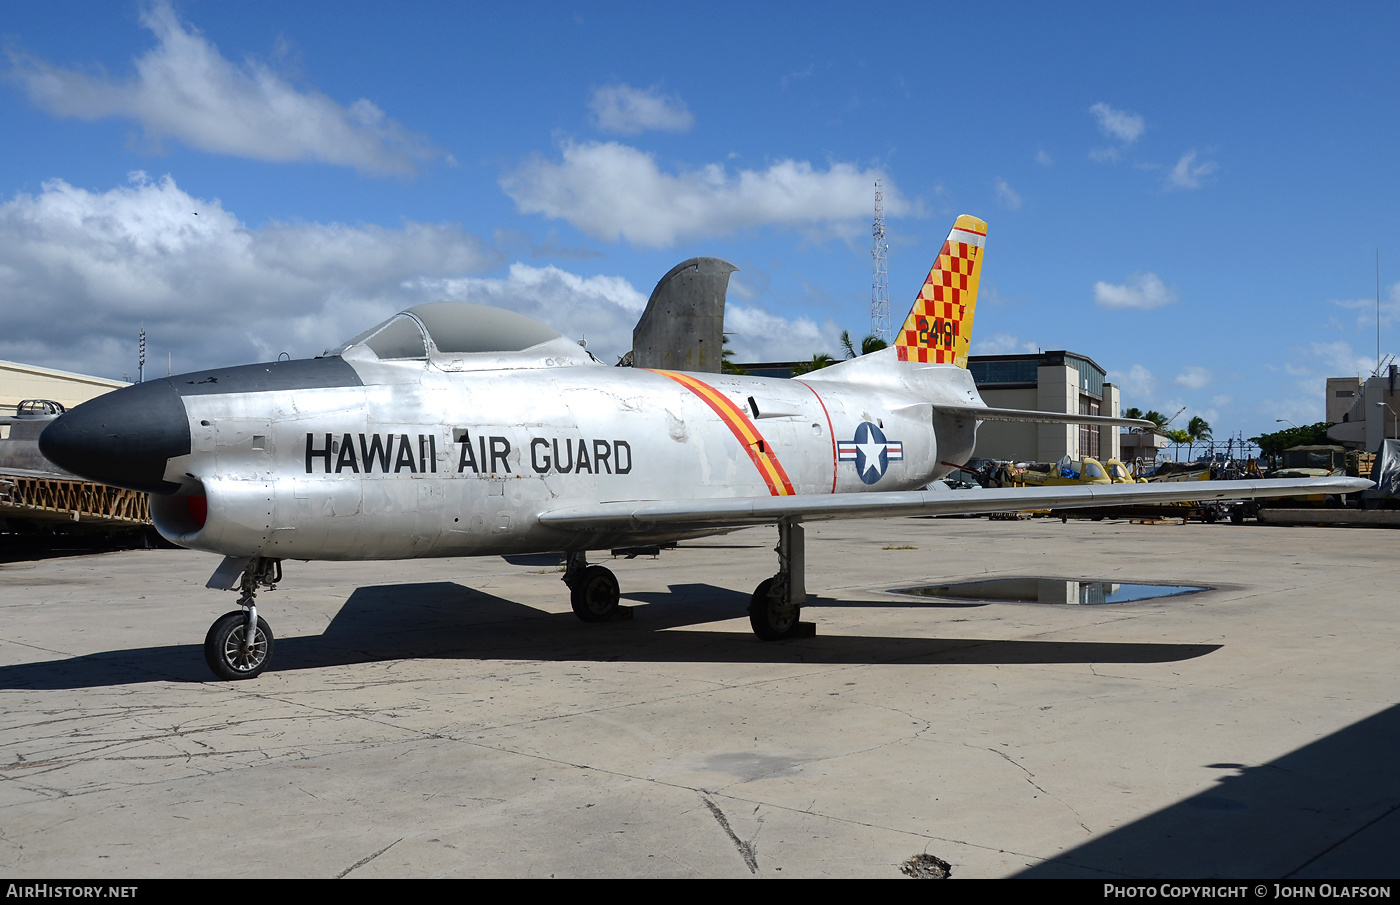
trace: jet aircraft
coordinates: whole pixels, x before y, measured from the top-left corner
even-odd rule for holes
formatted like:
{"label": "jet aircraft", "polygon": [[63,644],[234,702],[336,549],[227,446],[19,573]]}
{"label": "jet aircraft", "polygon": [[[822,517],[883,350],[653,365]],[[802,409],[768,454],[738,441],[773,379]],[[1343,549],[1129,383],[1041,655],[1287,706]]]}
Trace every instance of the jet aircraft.
{"label": "jet aircraft", "polygon": [[811,627],[798,619],[805,599],[803,523],[827,519],[962,513],[1267,496],[1359,490],[1370,482],[1347,478],[1080,487],[1006,488],[967,492],[920,490],[970,458],[979,422],[1001,420],[1148,426],[1132,419],[988,408],[966,368],[986,235],[983,220],[958,217],[891,347],[790,380],[606,366],[554,329],[517,313],[460,302],[425,303],[398,314],[319,357],[204,371],[125,387],[77,407],[44,430],[39,446],[49,460],[90,480],[148,492],[155,526],[172,543],[225,555],[208,586],[240,591],[239,608],[216,620],[205,639],[205,657],[215,674],[228,680],[256,677],[271,661],[274,635],[256,608],[256,593],[280,580],[283,560],[377,560],[437,556],[561,553],[573,610],[585,622],[605,621],[617,614],[620,590],[612,571],[587,562],[587,551],[667,543],[757,525],[778,526],[778,571],[757,586],[748,611],[753,631],[765,641],[796,637]]}

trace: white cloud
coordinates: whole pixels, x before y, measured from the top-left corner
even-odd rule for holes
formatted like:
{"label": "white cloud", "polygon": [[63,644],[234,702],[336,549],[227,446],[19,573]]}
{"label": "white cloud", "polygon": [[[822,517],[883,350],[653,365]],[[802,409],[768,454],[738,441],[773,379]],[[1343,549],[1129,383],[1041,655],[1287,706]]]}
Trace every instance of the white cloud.
{"label": "white cloud", "polygon": [[1376,367],[1375,359],[1366,355],[1356,353],[1349,342],[1339,340],[1334,342],[1326,343],[1314,342],[1310,344],[1311,353],[1323,362],[1327,369],[1329,377],[1356,376],[1369,376]]}
{"label": "white cloud", "polygon": [[[401,309],[427,301],[462,300],[508,308],[542,320],[571,338],[587,338],[590,350],[609,363],[631,347],[631,332],[648,298],[623,277],[582,275],[515,262],[503,279],[478,276],[501,263],[499,254],[454,224],[405,223],[399,228],[329,224],[277,224],[252,230],[216,200],[194,198],[167,177],[155,182],[136,172],[128,185],[94,193],[54,179],[37,196],[20,195],[0,204],[0,358],[112,377],[136,373],[136,337],[143,324],[148,334],[148,375],[162,374],[167,350],[177,372],[270,359],[285,351],[297,358],[319,354]],[[802,358],[838,348],[834,325],[781,318],[755,306],[730,303],[727,320],[737,354],[748,360]]]}
{"label": "white cloud", "polygon": [[661,94],[658,88],[638,89],[625,84],[602,86],[595,90],[589,102],[595,126],[602,131],[631,135],[650,130],[673,132],[686,132],[692,127],[694,119],[683,100],[677,96]]}
{"label": "white cloud", "polygon": [[1146,130],[1145,120],[1139,115],[1114,108],[1105,103],[1099,102],[1088,108],[1096,119],[1103,134],[1126,145],[1135,142]]}
{"label": "white cloud", "polygon": [[1210,370],[1197,366],[1186,366],[1183,370],[1175,379],[1175,383],[1192,390],[1199,390],[1209,385],[1213,380],[1213,375]]}
{"label": "white cloud", "polygon": [[1126,372],[1110,371],[1107,376],[1108,381],[1120,387],[1122,400],[1127,404],[1123,407],[1135,407],[1146,410],[1153,407],[1157,392],[1156,378],[1149,369],[1139,364],[1135,364]]}
{"label": "white cloud", "polygon": [[1022,197],[1003,179],[998,178],[995,183],[995,192],[997,203],[1007,210],[1019,210],[1022,204]]}
{"label": "white cloud", "polygon": [[1177,296],[1174,290],[1166,286],[1155,273],[1132,274],[1125,284],[1113,284],[1098,280],[1094,286],[1096,303],[1101,307],[1112,309],[1135,309],[1150,310],[1176,301]]}
{"label": "white cloud", "polygon": [[727,234],[747,228],[769,226],[804,229],[825,234],[869,228],[862,223],[872,215],[875,180],[882,178],[886,213],[897,217],[912,209],[884,173],[837,162],[820,171],[806,161],[781,160],[762,170],[742,170],[732,173],[720,163],[672,173],[663,172],[650,154],[615,142],[566,143],[559,163],[536,157],[501,178],[501,186],[522,211],[565,220],[590,237],[608,241],[623,239],[636,246],[663,247],[684,239]]}
{"label": "white cloud", "polygon": [[1218,165],[1212,161],[1196,162],[1197,153],[1194,149],[1185,153],[1167,175],[1166,184],[1169,188],[1190,189],[1200,188],[1202,179],[1218,171]]}
{"label": "white cloud", "polygon": [[1041,166],[1048,167],[1052,166],[1053,161],[1050,155],[1042,149],[1038,149],[1035,159],[1036,163]]}
{"label": "white cloud", "polygon": [[173,350],[175,368],[184,371],[274,357],[284,350],[296,357],[318,354],[401,308],[432,299],[413,280],[480,272],[499,263],[495,252],[456,225],[407,222],[398,228],[328,224],[278,224],[251,230],[216,200],[194,198],[167,177],[153,183],[138,172],[128,185],[97,193],[59,180],[47,181],[39,195],[18,195],[0,206],[0,358],[114,377],[136,372],[136,335],[143,323],[148,333],[152,364]]}
{"label": "white cloud", "polygon": [[[472,277],[417,281],[414,286],[433,298],[464,300],[511,309],[545,322],[574,339],[586,338],[589,350],[605,362],[613,365],[632,345],[632,330],[645,308],[647,296],[622,277],[604,276],[582,277],[551,266],[539,268],[515,262],[504,279]],[[807,359],[817,352],[837,349],[837,332],[833,324],[820,326],[807,318],[787,319],[755,306],[735,303],[732,298],[726,304],[725,328],[736,361]]]}
{"label": "white cloud", "polygon": [[[819,64],[815,63],[811,63],[805,69],[793,71],[782,76],[779,81],[780,87],[785,89],[792,84],[812,77],[817,70]],[[830,62],[820,65],[823,70],[830,67]]]}
{"label": "white cloud", "polygon": [[995,333],[988,337],[975,333],[971,343],[970,354],[979,355],[996,355],[1018,353],[1035,353],[1039,351],[1038,347],[1034,342],[1022,341],[1017,337],[1006,333]]}
{"label": "white cloud", "polygon": [[586,339],[589,350],[606,363],[612,364],[631,347],[631,331],[646,305],[647,297],[624,278],[612,276],[583,277],[552,266],[536,267],[517,262],[511,265],[506,278],[487,278],[471,277],[417,280],[413,285],[424,297],[466,301],[514,310],[546,323],[573,339]]}
{"label": "white cloud", "polygon": [[814,354],[825,353],[840,357],[839,332],[833,323],[819,324],[807,318],[786,319],[760,308],[726,303],[725,330],[730,336],[735,361],[790,361],[810,359]]}
{"label": "white cloud", "polygon": [[[1376,326],[1377,300],[1373,297],[1345,300],[1331,300],[1332,304],[1357,311],[1356,324],[1361,329],[1374,330]],[[1400,319],[1400,281],[1387,287],[1386,294],[1380,303],[1380,317],[1383,326],[1390,326]]]}
{"label": "white cloud", "polygon": [[181,22],[168,3],[158,3],[141,13],[141,22],[157,38],[157,45],[135,61],[135,75],[125,80],[59,67],[29,55],[10,51],[10,77],[22,84],[32,102],[53,115],[92,120],[115,116],[135,119],[154,145],[170,137],[200,150],[266,161],[310,160],[353,167],[362,172],[411,174],[418,164],[441,155],[422,136],[408,131],[363,97],[346,108],[315,89],[298,89],[265,64],[249,58],[240,66],[228,60],[196,29]]}
{"label": "white cloud", "polygon": [[1265,425],[1262,432],[1272,432],[1289,429],[1290,424],[1280,422],[1287,421],[1299,426],[1304,426],[1323,420],[1325,407],[1324,389],[1322,385],[1311,382],[1297,384],[1293,391],[1282,398],[1267,398],[1260,401],[1257,409],[1276,420]]}

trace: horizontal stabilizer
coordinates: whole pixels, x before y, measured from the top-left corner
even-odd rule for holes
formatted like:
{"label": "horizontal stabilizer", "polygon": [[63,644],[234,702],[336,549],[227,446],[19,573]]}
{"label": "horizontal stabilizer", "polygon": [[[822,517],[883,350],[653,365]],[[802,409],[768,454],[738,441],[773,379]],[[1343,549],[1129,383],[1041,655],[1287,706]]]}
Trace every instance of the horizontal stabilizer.
{"label": "horizontal stabilizer", "polygon": [[1291,496],[1303,494],[1345,494],[1374,486],[1369,480],[1344,477],[1211,481],[1167,483],[995,488],[982,490],[890,492],[648,502],[615,502],[565,508],[540,515],[539,521],[548,527],[578,531],[708,530],[774,524],[782,520],[804,521],[901,516],[981,514],[1006,511],[1062,509],[1194,501],[1212,501]]}
{"label": "horizontal stabilizer", "polygon": [[985,407],[934,404],[934,410],[944,414],[974,418],[981,421],[1024,422],[1059,424],[1078,424],[1135,427],[1155,429],[1157,425],[1147,420],[1108,416]]}

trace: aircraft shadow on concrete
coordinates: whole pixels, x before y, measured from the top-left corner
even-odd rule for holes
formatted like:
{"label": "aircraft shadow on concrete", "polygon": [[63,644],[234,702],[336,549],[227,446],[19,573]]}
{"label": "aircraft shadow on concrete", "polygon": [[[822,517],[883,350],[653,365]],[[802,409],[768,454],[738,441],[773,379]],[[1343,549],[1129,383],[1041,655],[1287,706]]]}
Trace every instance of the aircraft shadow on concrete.
{"label": "aircraft shadow on concrete", "polygon": [[1394,769],[1396,751],[1400,749],[1400,705],[1396,705],[1262,765],[1209,764],[1223,773],[1213,787],[1021,872],[1018,877],[1047,878],[1072,877],[1111,881],[1129,878],[1244,878],[1296,880],[1395,878],[1400,848],[1400,773]]}
{"label": "aircraft shadow on concrete", "polygon": [[[745,631],[665,631],[746,617],[749,594],[705,584],[672,585],[669,592],[625,594],[624,602],[641,601],[633,619],[583,625],[572,613],[548,613],[451,582],[373,586],[356,589],[321,636],[275,637],[274,657],[268,673],[404,659],[528,660],[598,662],[824,663],[841,664],[910,663],[914,664],[1163,663],[1195,658],[1220,649],[1214,644],[1118,643],[823,635],[791,642],[763,643]],[[59,660],[0,667],[0,689],[66,689],[120,685],[150,681],[210,681],[200,643],[110,651]],[[817,599],[814,606],[842,607],[841,601]],[[276,608],[263,609],[276,634]]]}

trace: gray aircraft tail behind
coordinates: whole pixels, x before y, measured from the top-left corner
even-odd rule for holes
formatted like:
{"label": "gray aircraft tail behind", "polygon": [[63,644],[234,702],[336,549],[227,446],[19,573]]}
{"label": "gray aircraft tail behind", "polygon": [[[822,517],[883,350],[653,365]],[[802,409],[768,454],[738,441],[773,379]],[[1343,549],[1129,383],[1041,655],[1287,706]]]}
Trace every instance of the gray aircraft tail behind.
{"label": "gray aircraft tail behind", "polygon": [[634,329],[634,341],[630,364],[636,367],[695,372],[721,372],[724,312],[729,275],[739,268],[715,257],[696,257],[676,265],[658,282],[649,299],[646,309]]}

